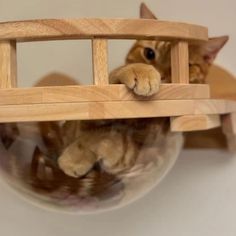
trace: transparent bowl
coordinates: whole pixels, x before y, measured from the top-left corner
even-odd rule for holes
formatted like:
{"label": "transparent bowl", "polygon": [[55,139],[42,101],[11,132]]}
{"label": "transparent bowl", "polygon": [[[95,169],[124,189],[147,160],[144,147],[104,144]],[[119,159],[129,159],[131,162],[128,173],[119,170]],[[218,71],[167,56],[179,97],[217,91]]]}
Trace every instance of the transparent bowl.
{"label": "transparent bowl", "polygon": [[[88,124],[86,132],[101,132],[105,125],[109,124],[108,138],[110,132],[121,132],[124,137],[123,132],[129,130],[125,134],[126,138],[135,139],[135,142],[142,142],[136,148],[136,152],[135,161],[129,166],[114,173],[104,168],[101,160],[96,162],[91,170],[83,176],[77,178],[66,175],[57,165],[57,156],[51,148],[49,153],[48,143],[43,138],[39,123],[0,124],[0,173],[2,177],[8,185],[27,200],[34,204],[44,208],[62,211],[68,213],[76,213],[81,214],[94,213],[119,208],[132,202],[143,196],[156,186],[163,178],[173,166],[181,150],[183,143],[182,135],[178,133],[165,132],[165,135],[155,130],[157,119],[153,119],[149,119],[122,121],[96,121],[89,124],[96,124],[96,126]],[[57,128],[61,129],[65,127],[65,122],[57,122]],[[64,140],[65,132],[62,134],[60,130],[58,135]],[[54,141],[54,148],[61,144]],[[114,153],[119,151],[118,147],[113,149]],[[50,130],[46,129],[45,133],[49,134]]]}

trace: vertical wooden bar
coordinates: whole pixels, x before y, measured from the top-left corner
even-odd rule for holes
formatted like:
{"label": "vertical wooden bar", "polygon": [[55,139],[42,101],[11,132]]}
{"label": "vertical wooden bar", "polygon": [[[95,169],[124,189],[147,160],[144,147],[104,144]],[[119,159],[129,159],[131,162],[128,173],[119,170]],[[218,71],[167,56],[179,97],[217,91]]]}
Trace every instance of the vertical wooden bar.
{"label": "vertical wooden bar", "polygon": [[[188,84],[189,82],[189,58],[188,43],[184,41],[180,41],[172,43],[171,48],[171,83]],[[197,120],[201,117],[196,117],[192,116],[191,118],[187,116],[180,116],[178,117],[170,118],[170,123],[172,132],[173,131],[185,131],[185,127],[180,127],[182,126],[182,122],[184,119],[184,123],[188,121],[187,120],[191,119],[191,123],[195,124],[192,126],[196,126],[196,123],[200,121]],[[188,130],[190,129],[188,126]]]}
{"label": "vertical wooden bar", "polygon": [[225,136],[226,137],[228,150],[234,153],[236,152],[236,112],[228,114],[222,116],[222,130]]}
{"label": "vertical wooden bar", "polygon": [[102,85],[109,84],[108,65],[108,44],[106,39],[93,39],[92,41],[92,45],[93,63],[93,72],[94,84],[97,85]]}
{"label": "vertical wooden bar", "polygon": [[17,83],[16,73],[17,69],[16,52],[16,42],[14,41],[2,41],[4,42],[0,42],[0,88],[7,88],[16,87]]}
{"label": "vertical wooden bar", "polygon": [[173,43],[171,49],[171,70],[172,76],[171,74],[172,79],[172,83],[179,83],[188,84],[189,82],[189,57],[188,46],[188,42],[180,41],[179,42]]}
{"label": "vertical wooden bar", "polygon": [[232,113],[224,115],[222,117],[222,129],[225,134],[231,134],[236,136],[236,113]]}

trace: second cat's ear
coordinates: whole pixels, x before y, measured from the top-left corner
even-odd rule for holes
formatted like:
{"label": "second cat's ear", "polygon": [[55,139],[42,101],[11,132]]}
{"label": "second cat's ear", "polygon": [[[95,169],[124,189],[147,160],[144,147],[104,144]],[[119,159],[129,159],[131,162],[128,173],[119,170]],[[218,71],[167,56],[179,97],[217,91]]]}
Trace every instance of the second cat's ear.
{"label": "second cat's ear", "polygon": [[223,47],[227,42],[229,40],[229,36],[219,36],[221,37],[210,38],[207,42],[202,45],[202,52],[204,60],[208,63],[213,63],[213,62],[216,57],[218,53]]}
{"label": "second cat's ear", "polygon": [[140,18],[147,19],[157,19],[157,18],[152,12],[146,5],[145,3],[141,3],[140,8]]}

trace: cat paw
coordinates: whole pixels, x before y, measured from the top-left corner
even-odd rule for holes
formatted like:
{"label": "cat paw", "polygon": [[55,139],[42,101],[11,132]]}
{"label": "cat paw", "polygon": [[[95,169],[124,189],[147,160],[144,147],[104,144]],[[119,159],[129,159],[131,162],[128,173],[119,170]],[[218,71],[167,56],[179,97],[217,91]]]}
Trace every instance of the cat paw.
{"label": "cat paw", "polygon": [[60,169],[68,176],[77,178],[83,176],[89,172],[92,168],[96,162],[96,158],[93,152],[86,150],[82,148],[76,143],[69,145],[58,159],[58,164]]}
{"label": "cat paw", "polygon": [[158,92],[161,81],[161,76],[159,72],[151,65],[144,64],[140,63],[137,63],[133,64],[129,64],[121,68],[117,72],[115,76],[117,76],[119,81],[124,84],[129,88],[133,90],[135,94],[143,96],[150,96]]}

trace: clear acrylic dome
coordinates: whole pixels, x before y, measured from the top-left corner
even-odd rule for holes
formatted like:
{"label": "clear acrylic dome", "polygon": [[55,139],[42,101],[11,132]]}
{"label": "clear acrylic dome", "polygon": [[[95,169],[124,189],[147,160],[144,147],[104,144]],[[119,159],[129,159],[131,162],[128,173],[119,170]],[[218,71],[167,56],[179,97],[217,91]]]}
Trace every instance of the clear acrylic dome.
{"label": "clear acrylic dome", "polygon": [[[127,122],[113,121],[107,121],[101,122],[102,126],[105,122],[110,122],[110,132],[117,131],[117,127],[124,130],[127,129],[132,136],[136,138],[139,134],[143,144],[137,149],[135,161],[128,169],[122,170],[115,174],[105,170],[101,162],[96,162],[92,168],[85,175],[78,178],[68,176],[57,166],[57,158],[53,153],[43,156],[42,153],[46,153],[47,145],[43,140],[38,123],[0,124],[0,168],[2,178],[18,193],[31,202],[45,208],[60,210],[64,212],[81,214],[98,212],[118,208],[133,202],[147,193],[159,183],[171,168],[175,162],[181,149],[183,141],[181,134],[168,132],[160,138],[158,134],[154,137],[150,130],[148,133],[146,127],[150,126],[148,122],[153,122],[153,119],[147,119],[137,123],[138,124],[133,131],[132,120],[130,120],[127,126]],[[89,132],[95,127],[91,126]],[[157,137],[158,143],[154,141]],[[113,149],[114,153],[118,151]],[[62,126],[63,122],[59,124]]]}

